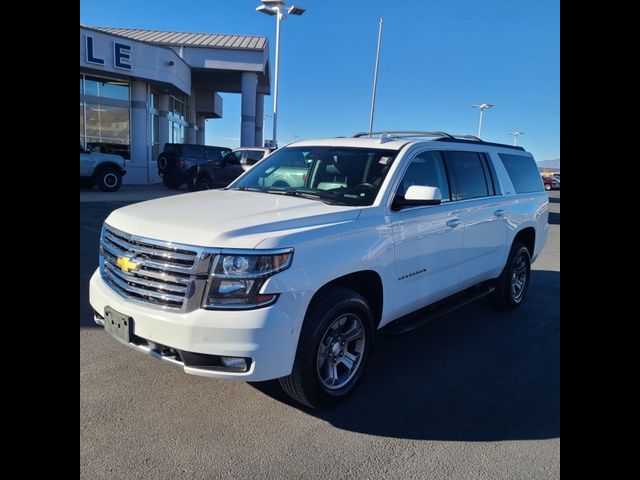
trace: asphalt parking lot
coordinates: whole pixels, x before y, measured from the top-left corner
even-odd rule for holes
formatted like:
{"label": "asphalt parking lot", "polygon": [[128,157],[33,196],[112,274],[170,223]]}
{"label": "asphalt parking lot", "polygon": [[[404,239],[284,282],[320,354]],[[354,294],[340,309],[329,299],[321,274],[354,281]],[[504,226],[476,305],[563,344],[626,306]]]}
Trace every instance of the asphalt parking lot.
{"label": "asphalt parking lot", "polygon": [[81,201],[80,342],[80,445],[81,479],[212,479],[216,478],[409,479],[559,479],[560,432],[559,411],[560,192],[553,190],[550,194],[550,223],[548,243],[534,266],[527,302],[514,312],[497,312],[483,299],[404,336],[379,338],[363,384],[350,400],[333,410],[322,412],[309,411],[289,401],[274,381],[254,384],[206,379],[184,374],[180,368],[163,363],[122,346],[94,324],[88,300],[88,280],[96,267],[100,226],[110,211],[128,203],[114,200]]}

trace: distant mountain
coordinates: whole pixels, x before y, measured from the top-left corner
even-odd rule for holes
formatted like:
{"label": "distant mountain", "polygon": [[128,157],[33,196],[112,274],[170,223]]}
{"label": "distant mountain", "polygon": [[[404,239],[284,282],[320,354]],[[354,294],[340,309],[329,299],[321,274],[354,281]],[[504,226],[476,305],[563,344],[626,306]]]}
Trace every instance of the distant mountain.
{"label": "distant mountain", "polygon": [[546,160],[537,162],[538,167],[541,168],[545,168],[560,169],[560,159],[558,158],[556,159]]}

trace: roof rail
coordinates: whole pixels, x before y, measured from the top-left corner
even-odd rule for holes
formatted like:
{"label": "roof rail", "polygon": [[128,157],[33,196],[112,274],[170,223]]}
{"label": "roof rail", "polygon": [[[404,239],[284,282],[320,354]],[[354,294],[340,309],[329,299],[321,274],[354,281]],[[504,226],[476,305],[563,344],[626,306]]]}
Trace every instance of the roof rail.
{"label": "roof rail", "polygon": [[400,138],[425,137],[436,137],[455,138],[454,136],[442,131],[380,131],[376,132],[359,132],[352,136],[354,138],[358,138],[370,136],[379,136],[379,143],[384,143],[393,139]]}
{"label": "roof rail", "polygon": [[497,143],[487,142],[476,136],[470,135],[454,135],[440,131],[380,131],[376,132],[357,132],[352,138],[358,138],[372,136],[379,136],[378,143],[384,143],[393,139],[423,137],[439,137],[434,140],[436,141],[470,143],[478,143],[489,146],[495,146],[525,151],[524,147]]}

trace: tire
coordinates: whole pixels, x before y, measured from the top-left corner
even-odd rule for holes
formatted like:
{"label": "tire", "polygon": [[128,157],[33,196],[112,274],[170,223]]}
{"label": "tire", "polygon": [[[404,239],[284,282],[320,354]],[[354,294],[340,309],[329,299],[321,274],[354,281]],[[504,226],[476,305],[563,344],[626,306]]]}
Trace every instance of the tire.
{"label": "tire", "polygon": [[120,170],[114,167],[109,166],[102,168],[96,173],[94,177],[96,185],[101,191],[106,192],[112,192],[116,191],[121,187],[122,183],[122,176]]}
{"label": "tire", "polygon": [[182,182],[180,179],[172,176],[164,175],[163,178],[163,184],[168,188],[173,190],[177,189],[181,186]]}
{"label": "tire", "polygon": [[170,172],[174,169],[175,163],[173,158],[165,154],[161,154],[158,158],[158,168],[160,172],[166,173]]}
{"label": "tire", "polygon": [[196,182],[196,190],[200,191],[209,190],[213,189],[213,185],[211,181],[208,177],[203,176],[199,178],[198,178]]}
{"label": "tire", "polygon": [[[284,391],[295,400],[309,407],[316,409],[328,408],[338,404],[350,396],[362,379],[373,344],[374,326],[373,314],[366,300],[359,293],[340,287],[329,287],[320,297],[313,301],[308,310],[301,331],[293,367],[291,375],[278,379]],[[344,338],[344,334],[351,334],[353,339]]]}
{"label": "tire", "polygon": [[187,176],[186,184],[188,191],[193,192],[199,190],[197,186],[196,175],[195,177],[195,172],[191,173],[188,173]]}
{"label": "tire", "polygon": [[[512,246],[505,266],[501,274],[495,281],[495,291],[491,294],[490,299],[497,308],[503,310],[509,310],[517,308],[524,302],[530,281],[530,253],[527,247],[523,244],[519,242],[514,242]],[[519,280],[520,286],[515,282]]]}

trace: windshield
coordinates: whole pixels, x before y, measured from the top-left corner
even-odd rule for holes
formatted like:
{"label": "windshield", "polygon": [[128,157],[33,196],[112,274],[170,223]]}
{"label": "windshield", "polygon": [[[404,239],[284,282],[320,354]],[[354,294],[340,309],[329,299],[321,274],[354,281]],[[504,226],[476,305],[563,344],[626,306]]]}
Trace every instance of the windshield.
{"label": "windshield", "polygon": [[242,178],[231,185],[230,189],[248,190],[273,194],[292,195],[333,204],[353,206],[366,206],[372,204],[386,175],[398,152],[394,150],[384,150],[344,147],[311,146],[313,147],[286,147],[276,151],[263,161],[256,165]]}

